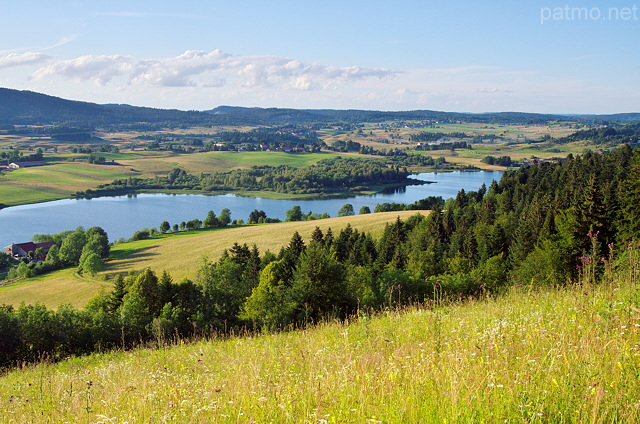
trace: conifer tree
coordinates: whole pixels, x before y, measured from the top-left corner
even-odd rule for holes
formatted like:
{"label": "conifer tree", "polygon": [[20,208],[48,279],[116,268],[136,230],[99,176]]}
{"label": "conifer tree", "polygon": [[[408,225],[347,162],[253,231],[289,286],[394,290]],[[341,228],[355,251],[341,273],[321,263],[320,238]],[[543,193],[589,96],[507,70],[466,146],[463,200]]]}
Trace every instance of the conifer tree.
{"label": "conifer tree", "polygon": [[621,188],[621,202],[620,215],[618,227],[619,228],[618,237],[620,241],[628,242],[634,238],[640,238],[640,149],[635,150],[626,181]]}

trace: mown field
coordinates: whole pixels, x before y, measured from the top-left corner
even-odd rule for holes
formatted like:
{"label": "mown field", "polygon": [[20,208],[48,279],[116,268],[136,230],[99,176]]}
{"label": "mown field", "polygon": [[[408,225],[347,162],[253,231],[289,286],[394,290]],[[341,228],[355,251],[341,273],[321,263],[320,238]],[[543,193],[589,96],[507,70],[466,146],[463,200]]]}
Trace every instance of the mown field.
{"label": "mown field", "polygon": [[73,268],[62,270],[30,279],[20,281],[0,287],[0,304],[19,305],[22,301],[27,304],[42,303],[53,310],[62,304],[71,304],[77,308],[81,308],[102,290],[111,288],[110,279],[118,273],[150,268],[160,275],[163,271],[168,271],[176,282],[184,278],[195,279],[197,270],[205,258],[212,261],[218,260],[225,249],[230,248],[234,242],[256,245],[263,254],[267,249],[277,254],[282,247],[288,244],[294,232],[298,231],[306,242],[317,225],[325,232],[330,226],[335,235],[349,224],[360,231],[369,232],[376,236],[381,234],[386,223],[391,222],[399,217],[403,220],[416,213],[428,213],[425,211],[403,211],[370,214],[311,221],[255,225],[224,229],[189,231],[163,235],[146,240],[125,243],[114,245],[111,250],[111,259],[106,262],[105,270],[92,279],[79,277]]}
{"label": "mown field", "polygon": [[42,303],[50,309],[57,309],[60,305],[69,304],[78,309],[84,307],[90,299],[96,296],[102,290],[111,290],[113,286],[110,282],[80,277],[74,267],[27,279],[18,281],[5,285],[0,285],[0,304],[18,306],[22,303],[29,304]]}
{"label": "mown field", "polygon": [[161,338],[155,348],[92,355],[51,365],[45,363],[12,371],[0,377],[0,421],[37,423],[64,422],[110,423],[143,422],[237,423],[241,422],[306,423],[352,422],[361,423],[613,423],[634,423],[640,421],[640,386],[637,382],[640,365],[640,315],[637,283],[619,277],[606,285],[537,290],[514,286],[503,296],[387,312],[372,316],[361,311],[359,319],[348,322],[331,322],[305,330],[268,335],[257,335],[166,346]]}
{"label": "mown field", "polygon": [[93,188],[99,184],[110,182],[117,178],[123,178],[138,174],[118,165],[95,165],[84,162],[65,162],[44,166],[19,169],[0,175],[0,203],[10,206],[21,204],[32,203],[65,198],[78,191],[83,191],[89,188]]}

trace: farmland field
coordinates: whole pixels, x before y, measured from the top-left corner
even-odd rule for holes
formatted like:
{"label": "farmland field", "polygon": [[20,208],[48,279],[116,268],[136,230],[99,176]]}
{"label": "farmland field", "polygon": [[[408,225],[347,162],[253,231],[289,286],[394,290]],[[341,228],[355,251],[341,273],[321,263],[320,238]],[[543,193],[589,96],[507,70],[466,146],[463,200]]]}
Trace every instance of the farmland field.
{"label": "farmland field", "polygon": [[44,275],[0,286],[0,304],[19,306],[23,302],[27,304],[41,303],[51,309],[55,309],[64,304],[69,304],[77,308],[84,307],[89,300],[94,297],[102,290],[111,290],[111,283],[79,277],[72,268],[57,271]]}
{"label": "farmland field", "polygon": [[120,166],[114,165],[94,165],[82,162],[66,162],[44,166],[19,169],[6,173],[0,177],[0,203],[10,206],[14,205],[66,198],[73,193],[95,187],[97,184],[109,182],[117,178],[122,178],[133,174]]}

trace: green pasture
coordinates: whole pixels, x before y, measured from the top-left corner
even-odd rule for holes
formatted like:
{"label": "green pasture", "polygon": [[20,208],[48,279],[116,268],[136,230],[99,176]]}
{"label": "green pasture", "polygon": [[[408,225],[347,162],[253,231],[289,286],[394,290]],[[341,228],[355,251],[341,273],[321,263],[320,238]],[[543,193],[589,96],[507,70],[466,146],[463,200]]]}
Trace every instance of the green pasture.
{"label": "green pasture", "polygon": [[297,168],[309,166],[314,164],[321,160],[336,156],[332,153],[296,153],[274,152],[213,152],[205,153],[202,155],[244,165],[262,165],[275,166],[286,165]]}
{"label": "green pasture", "polygon": [[39,189],[5,184],[1,176],[0,178],[0,199],[0,203],[9,206],[14,206],[24,204],[37,203],[61,199],[69,196],[65,193],[61,192],[57,192],[49,187],[47,191],[43,188]]}
{"label": "green pasture", "polygon": [[83,191],[91,188],[95,188],[98,184],[110,182],[118,178],[125,178],[133,174],[126,168],[112,165],[94,165],[83,162],[70,162],[38,167],[23,168],[4,173],[0,177],[0,202],[10,206],[65,198],[78,191]]}

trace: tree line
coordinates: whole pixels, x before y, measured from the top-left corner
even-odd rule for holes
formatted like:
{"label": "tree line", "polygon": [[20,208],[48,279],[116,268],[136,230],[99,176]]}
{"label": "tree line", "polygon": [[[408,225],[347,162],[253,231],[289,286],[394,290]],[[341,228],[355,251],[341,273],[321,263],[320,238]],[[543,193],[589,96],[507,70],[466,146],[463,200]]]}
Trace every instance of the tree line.
{"label": "tree line", "polygon": [[509,156],[505,156],[497,157],[489,155],[484,157],[481,161],[483,163],[491,165],[496,165],[500,166],[509,167],[517,165],[517,163],[513,161],[511,157]]}
{"label": "tree line", "polygon": [[0,152],[0,164],[5,165],[15,162],[37,161],[41,161],[44,159],[43,154],[44,153],[42,149],[38,148],[35,153],[26,154],[17,149],[13,149],[5,152]]}
{"label": "tree line", "polygon": [[588,140],[597,145],[618,146],[624,144],[637,144],[640,140],[640,123],[631,123],[624,125],[609,125],[576,131],[576,132],[567,136],[558,139],[558,142],[563,143]]}

